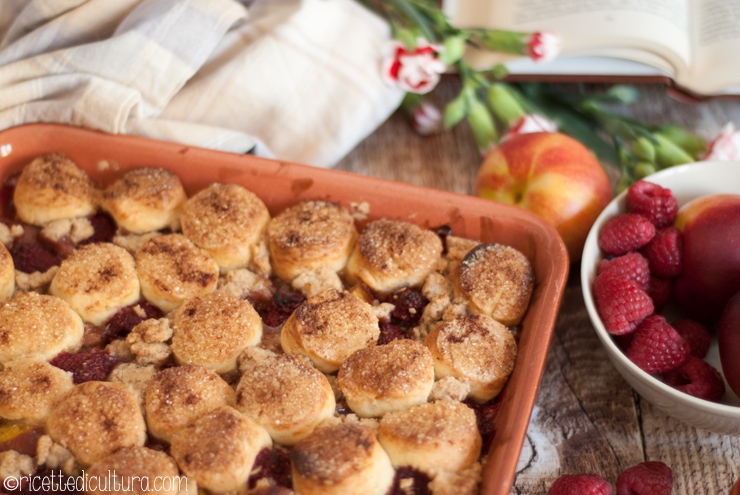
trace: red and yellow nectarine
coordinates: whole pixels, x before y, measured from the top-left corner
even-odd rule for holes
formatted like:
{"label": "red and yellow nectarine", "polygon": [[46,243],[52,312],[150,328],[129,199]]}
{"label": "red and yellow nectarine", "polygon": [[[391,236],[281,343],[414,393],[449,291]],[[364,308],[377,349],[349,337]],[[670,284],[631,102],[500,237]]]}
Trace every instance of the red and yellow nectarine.
{"label": "red and yellow nectarine", "polygon": [[562,133],[547,133],[542,132],[518,135],[506,140],[489,153],[479,171],[476,186],[476,194],[482,197],[519,206],[533,212],[555,227],[566,245],[571,263],[580,259],[586,237],[595,220],[612,198],[612,190],[607,176],[598,161],[588,149],[576,140]]}
{"label": "red and yellow nectarine", "polygon": [[676,280],[674,296],[681,308],[692,316],[708,324],[716,323],[728,299],[740,290],[740,195],[730,194],[716,194],[700,197],[686,204],[680,209],[674,225],[683,232],[684,245],[683,258],[683,274]]}

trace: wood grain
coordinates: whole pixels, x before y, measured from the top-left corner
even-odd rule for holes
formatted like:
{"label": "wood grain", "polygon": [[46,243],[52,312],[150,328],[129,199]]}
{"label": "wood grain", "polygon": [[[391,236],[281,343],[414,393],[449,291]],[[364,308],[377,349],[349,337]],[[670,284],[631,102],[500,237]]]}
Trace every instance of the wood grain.
{"label": "wood grain", "polygon": [[[674,476],[674,494],[726,494],[740,474],[740,438],[716,434],[688,426],[663,414],[634,393],[609,362],[590,324],[582,298],[578,269],[574,264],[566,290],[536,404],[518,466],[518,473],[512,493],[521,494],[546,493],[553,481],[562,474],[589,472],[597,473],[614,483],[623,470],[645,460],[661,460],[672,468]],[[451,131],[428,137],[420,137],[413,132],[402,114],[396,113],[338,164],[337,169],[466,194],[472,193],[481,159],[466,124],[461,124]],[[740,122],[740,101],[716,100],[695,104],[685,104],[667,97],[664,88],[645,86],[643,101],[624,113],[653,124],[680,124],[709,139],[728,121]],[[432,93],[432,100],[441,105],[457,94],[457,80],[447,79]],[[592,91],[598,87],[583,85],[563,87],[575,91]],[[609,176],[616,180],[617,172],[612,168]]]}

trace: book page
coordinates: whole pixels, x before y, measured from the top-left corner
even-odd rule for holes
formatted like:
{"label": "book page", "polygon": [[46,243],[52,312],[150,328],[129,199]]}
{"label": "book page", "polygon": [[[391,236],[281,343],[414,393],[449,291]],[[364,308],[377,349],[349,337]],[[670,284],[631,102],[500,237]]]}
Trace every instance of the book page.
{"label": "book page", "polygon": [[740,53],[740,0],[698,0],[692,4],[692,18],[696,21],[692,27],[693,49],[693,58],[695,62],[686,76],[678,79],[679,83],[697,92],[705,94],[725,93],[734,94],[740,93],[740,65],[737,58]]}
{"label": "book page", "polygon": [[[689,11],[688,0],[450,0],[445,1],[445,11],[455,26],[497,28],[521,31],[551,30],[559,34],[562,40],[562,53],[567,55],[580,54],[598,55],[600,51],[610,51],[612,57],[618,49],[625,49],[632,59],[642,51],[645,55],[639,62],[649,64],[657,58],[665,60],[660,69],[670,69],[670,73],[685,72],[691,58],[688,15]],[[472,55],[471,62],[479,67],[508,60],[495,54],[479,51]]]}

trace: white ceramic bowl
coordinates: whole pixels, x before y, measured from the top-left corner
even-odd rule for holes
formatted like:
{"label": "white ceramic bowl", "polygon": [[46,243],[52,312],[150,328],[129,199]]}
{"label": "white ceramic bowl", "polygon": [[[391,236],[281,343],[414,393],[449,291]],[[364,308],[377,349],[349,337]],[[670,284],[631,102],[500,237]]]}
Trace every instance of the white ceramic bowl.
{"label": "white ceramic bowl", "polygon": [[[740,400],[728,386],[726,395],[720,404],[696,398],[678,391],[640,369],[626,357],[613,341],[601,321],[595,306],[591,289],[598,263],[603,257],[597,243],[598,234],[606,221],[626,209],[626,192],[616,197],[604,210],[594,224],[586,240],[581,263],[581,282],[586,307],[593,326],[612,363],[628,383],[644,398],[668,415],[694,426],[716,432],[734,435],[740,435]],[[672,190],[680,206],[697,197],[717,193],[740,193],[740,162],[699,162],[663,170],[645,179]],[[714,337],[706,360],[721,372],[721,368],[716,339]]]}

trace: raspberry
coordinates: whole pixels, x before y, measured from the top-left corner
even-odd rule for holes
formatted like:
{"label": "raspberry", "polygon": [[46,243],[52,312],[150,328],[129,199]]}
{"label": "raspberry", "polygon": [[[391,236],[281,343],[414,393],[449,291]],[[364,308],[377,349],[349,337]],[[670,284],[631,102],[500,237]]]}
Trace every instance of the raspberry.
{"label": "raspberry", "polygon": [[18,245],[13,251],[12,255],[15,269],[25,273],[44,272],[54,266],[59,266],[61,263],[61,258],[38,243],[34,242],[31,242]]}
{"label": "raspberry", "polygon": [[658,277],[668,278],[675,277],[681,274],[683,269],[683,234],[677,229],[673,227],[668,227],[658,231],[653,239],[643,248],[642,252],[648,260],[651,272]]}
{"label": "raspberry", "polygon": [[[102,335],[103,341],[107,343],[117,339],[126,337],[136,325],[147,319],[154,318],[161,318],[164,314],[156,307],[143,300],[139,302],[121,309],[113,315],[107,323]],[[143,311],[145,315],[141,316],[134,308],[138,305]]]}
{"label": "raspberry", "polygon": [[[402,466],[397,469],[390,491],[386,495],[404,495],[411,492],[415,495],[433,495],[429,485],[431,479],[427,474],[410,466]],[[407,484],[409,479],[411,482],[409,487]]]}
{"label": "raspberry", "polygon": [[647,291],[653,302],[655,312],[660,312],[671,300],[673,293],[673,281],[670,279],[665,279],[653,276],[651,275]]}
{"label": "raspberry", "polygon": [[670,495],[672,491],[673,480],[672,469],[662,462],[656,461],[649,461],[641,463],[626,470],[618,477],[616,485],[617,489],[617,495]]}
{"label": "raspberry", "polygon": [[397,339],[404,338],[404,334],[400,328],[389,321],[385,319],[379,321],[380,335],[376,345],[384,345],[389,343]]}
{"label": "raspberry", "polygon": [[297,307],[301,305],[306,299],[302,293],[298,292],[276,292],[271,299],[265,300],[259,300],[252,303],[255,309],[260,315],[265,325],[272,327],[278,327],[286,321]]}
{"label": "raspberry", "polygon": [[708,329],[700,323],[690,319],[685,318],[671,324],[675,329],[689,345],[691,355],[699,358],[703,358],[707,355],[711,341],[711,335]]}
{"label": "raspberry", "polygon": [[644,371],[650,374],[664,373],[674,369],[684,364],[690,355],[688,345],[678,333],[667,322],[664,317],[656,314],[645,319],[637,329],[631,344],[626,354],[628,358]]}
{"label": "raspberry", "polygon": [[643,215],[652,223],[657,227],[662,227],[670,225],[674,222],[678,209],[678,205],[676,199],[670,189],[664,188],[656,184],[641,180],[633,184],[628,190],[626,198],[627,208],[627,212]]}
{"label": "raspberry", "polygon": [[272,480],[275,485],[290,488],[292,485],[292,475],[290,469],[290,452],[284,447],[276,445],[271,448],[264,448],[258,454],[253,465],[247,485],[249,489],[254,488],[260,479]]}
{"label": "raspberry", "polygon": [[613,274],[607,271],[596,278],[593,284],[593,290],[596,308],[608,332],[614,335],[621,335],[634,331],[643,319],[653,313],[654,307],[652,301],[645,291],[633,281]]}
{"label": "raspberry", "polygon": [[717,402],[723,398],[725,394],[725,385],[722,377],[716,369],[708,363],[698,357],[690,356],[688,360],[681,366],[664,374],[664,382],[680,391],[701,399]]}
{"label": "raspberry", "polygon": [[597,268],[597,275],[609,271],[615,274],[634,281],[645,290],[647,291],[650,277],[650,272],[647,259],[638,252],[632,252],[622,256],[613,258],[609,260],[605,259],[601,260]]}
{"label": "raspberry", "polygon": [[101,381],[106,379],[117,362],[116,358],[110,355],[107,350],[99,349],[92,349],[76,353],[62,352],[50,361],[51,364],[59,368],[73,373],[73,382],[77,384],[89,381]]}
{"label": "raspberry", "polygon": [[496,398],[488,402],[481,404],[475,402],[469,399],[465,399],[464,403],[473,410],[476,416],[477,424],[482,440],[481,452],[486,453],[489,451],[496,433],[495,421],[501,406],[501,399],[504,397],[505,387]]}
{"label": "raspberry", "polygon": [[617,215],[606,222],[599,235],[598,242],[599,247],[606,253],[613,256],[620,256],[632,251],[639,249],[647,244],[652,240],[656,233],[655,227],[651,222],[641,215],[624,213]]}
{"label": "raspberry", "polygon": [[423,296],[419,290],[408,288],[404,288],[389,296],[388,301],[396,306],[391,313],[391,321],[396,325],[401,324],[411,326],[415,325],[420,319],[422,315],[424,307],[428,304],[428,300]]}
{"label": "raspberry", "polygon": [[605,479],[595,474],[578,474],[576,475],[564,475],[559,477],[551,486],[548,493],[550,495],[612,495],[614,492],[613,486]]}
{"label": "raspberry", "polygon": [[94,230],[93,235],[79,243],[81,245],[89,244],[99,242],[111,242],[116,232],[117,228],[114,220],[107,213],[99,212],[88,218]]}

